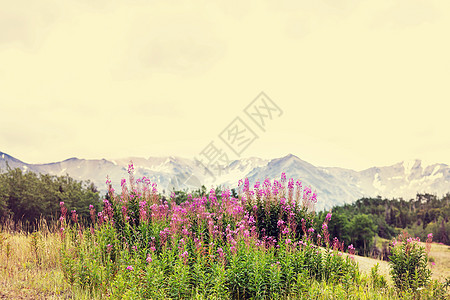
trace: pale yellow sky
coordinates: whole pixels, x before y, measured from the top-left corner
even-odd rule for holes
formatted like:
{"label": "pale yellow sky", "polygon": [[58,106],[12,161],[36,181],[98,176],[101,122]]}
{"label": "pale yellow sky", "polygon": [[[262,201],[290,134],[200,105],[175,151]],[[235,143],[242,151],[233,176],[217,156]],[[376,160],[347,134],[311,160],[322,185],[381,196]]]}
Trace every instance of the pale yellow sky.
{"label": "pale yellow sky", "polygon": [[313,164],[321,166],[338,166],[360,170],[374,165],[381,166],[415,158],[450,164],[449,104],[450,60],[450,0],[381,0],[183,1],[39,0],[0,0],[0,150],[30,163],[43,163],[61,160],[74,156],[86,158],[175,155],[190,158],[196,155],[212,141],[229,153],[231,159],[237,158],[217,137],[238,115],[252,127],[243,110],[263,90],[283,111],[283,115],[268,122],[265,133],[254,127],[259,137],[241,155],[273,158],[292,153]]}

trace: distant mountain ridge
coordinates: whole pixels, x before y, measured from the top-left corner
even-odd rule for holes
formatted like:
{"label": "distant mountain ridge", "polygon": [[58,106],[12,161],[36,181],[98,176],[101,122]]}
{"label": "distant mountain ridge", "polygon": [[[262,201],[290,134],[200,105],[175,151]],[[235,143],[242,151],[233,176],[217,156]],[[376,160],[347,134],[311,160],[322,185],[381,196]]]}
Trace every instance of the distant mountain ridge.
{"label": "distant mountain ridge", "polygon": [[205,172],[203,168],[193,160],[174,156],[141,158],[133,157],[110,160],[104,159],[97,159],[91,160],[72,158],[59,162],[44,164],[28,164],[0,151],[0,169],[5,170],[7,162],[11,168],[20,168],[25,171],[55,175],[63,175],[67,174],[78,180],[91,180],[103,194],[106,190],[106,175],[110,178],[117,191],[120,187],[120,179],[128,177],[127,170],[129,162],[133,161],[136,179],[144,176],[157,183],[159,191],[169,191],[173,189],[196,188],[203,184],[208,187],[220,185],[230,188],[236,187],[239,179],[249,178],[250,182],[262,181],[266,178],[277,179],[283,171],[290,178],[300,179],[304,185],[310,185],[313,190],[317,190],[319,201],[316,208],[321,209],[352,202],[362,197],[374,197],[379,195],[388,198],[401,198],[408,199],[415,198],[417,193],[432,193],[441,196],[450,192],[450,167],[445,164],[436,164],[426,165],[421,160],[407,161],[401,162],[391,166],[379,167],[374,167],[361,171],[332,167],[317,167],[291,154],[283,157],[268,160],[255,157],[234,160],[222,170],[221,174],[214,177]]}

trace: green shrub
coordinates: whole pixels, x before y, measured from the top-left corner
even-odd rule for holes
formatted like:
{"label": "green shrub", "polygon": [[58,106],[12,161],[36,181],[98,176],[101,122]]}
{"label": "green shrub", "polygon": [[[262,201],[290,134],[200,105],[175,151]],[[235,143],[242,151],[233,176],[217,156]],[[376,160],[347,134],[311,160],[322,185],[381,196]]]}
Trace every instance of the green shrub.
{"label": "green shrub", "polygon": [[419,239],[415,239],[411,237],[406,233],[403,233],[394,240],[391,247],[390,266],[391,270],[390,272],[395,285],[400,290],[406,291],[409,290],[416,291],[429,283],[431,276],[431,270],[428,269],[428,255],[426,249],[419,244]]}

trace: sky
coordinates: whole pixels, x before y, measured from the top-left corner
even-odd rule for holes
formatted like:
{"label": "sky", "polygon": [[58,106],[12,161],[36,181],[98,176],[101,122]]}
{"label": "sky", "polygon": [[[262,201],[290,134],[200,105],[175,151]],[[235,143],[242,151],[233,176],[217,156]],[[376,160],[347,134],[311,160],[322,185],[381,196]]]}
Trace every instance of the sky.
{"label": "sky", "polygon": [[[450,164],[449,84],[450,80],[450,0],[290,0],[158,1],[66,0],[14,1],[0,0],[0,150],[28,163],[49,163],[73,157],[89,159],[162,156],[170,155],[192,158],[204,153],[211,143],[231,159],[246,157],[276,158],[291,153],[317,166],[334,166],[360,170],[374,166],[383,166],[414,159]],[[256,137],[242,150],[234,152],[228,139],[220,139],[238,122]],[[262,128],[245,111],[249,108],[259,107],[259,120],[265,122]],[[266,107],[258,106],[261,91],[265,94]]]}

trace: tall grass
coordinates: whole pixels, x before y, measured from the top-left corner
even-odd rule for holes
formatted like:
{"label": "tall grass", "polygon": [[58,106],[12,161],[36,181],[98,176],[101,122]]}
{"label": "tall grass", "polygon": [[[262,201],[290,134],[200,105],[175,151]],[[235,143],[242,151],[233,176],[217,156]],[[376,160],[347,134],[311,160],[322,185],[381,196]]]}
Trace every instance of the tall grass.
{"label": "tall grass", "polygon": [[[360,296],[371,290],[374,298],[382,295],[388,298],[401,292],[389,289],[384,278],[374,270],[369,278],[361,274],[353,257],[353,246],[349,245],[350,254],[344,255],[345,245],[336,238],[331,240],[326,226],[333,214],[328,214],[323,224],[321,233],[314,232],[314,205],[317,200],[316,195],[309,187],[303,187],[301,181],[287,180],[283,173],[280,180],[258,182],[251,188],[248,181],[240,181],[239,196],[235,199],[227,189],[218,195],[213,188],[207,196],[191,197],[184,203],[167,202],[159,198],[155,184],[146,178],[134,179],[132,164],[129,168],[129,181],[122,180],[121,192],[117,194],[108,181],[109,192],[102,211],[96,213],[91,206],[91,215],[94,225],[86,229],[77,222],[76,211],[68,213],[63,202],[61,206],[60,232],[62,268],[65,278],[70,285],[95,297],[108,297],[114,299],[273,299],[321,298],[323,294],[338,298],[348,298],[355,294]],[[430,293],[436,298],[436,289],[430,288]]]}
{"label": "tall grass", "polygon": [[41,220],[38,226],[38,230],[33,233],[29,233],[28,230],[22,230],[22,224],[15,224],[11,221],[5,221],[0,226],[0,295],[11,299],[23,297],[30,298],[39,298],[46,299],[59,298],[69,292],[68,287],[65,283],[60,261],[60,247],[61,249],[60,237],[56,230],[56,223],[49,225],[45,220]]}

